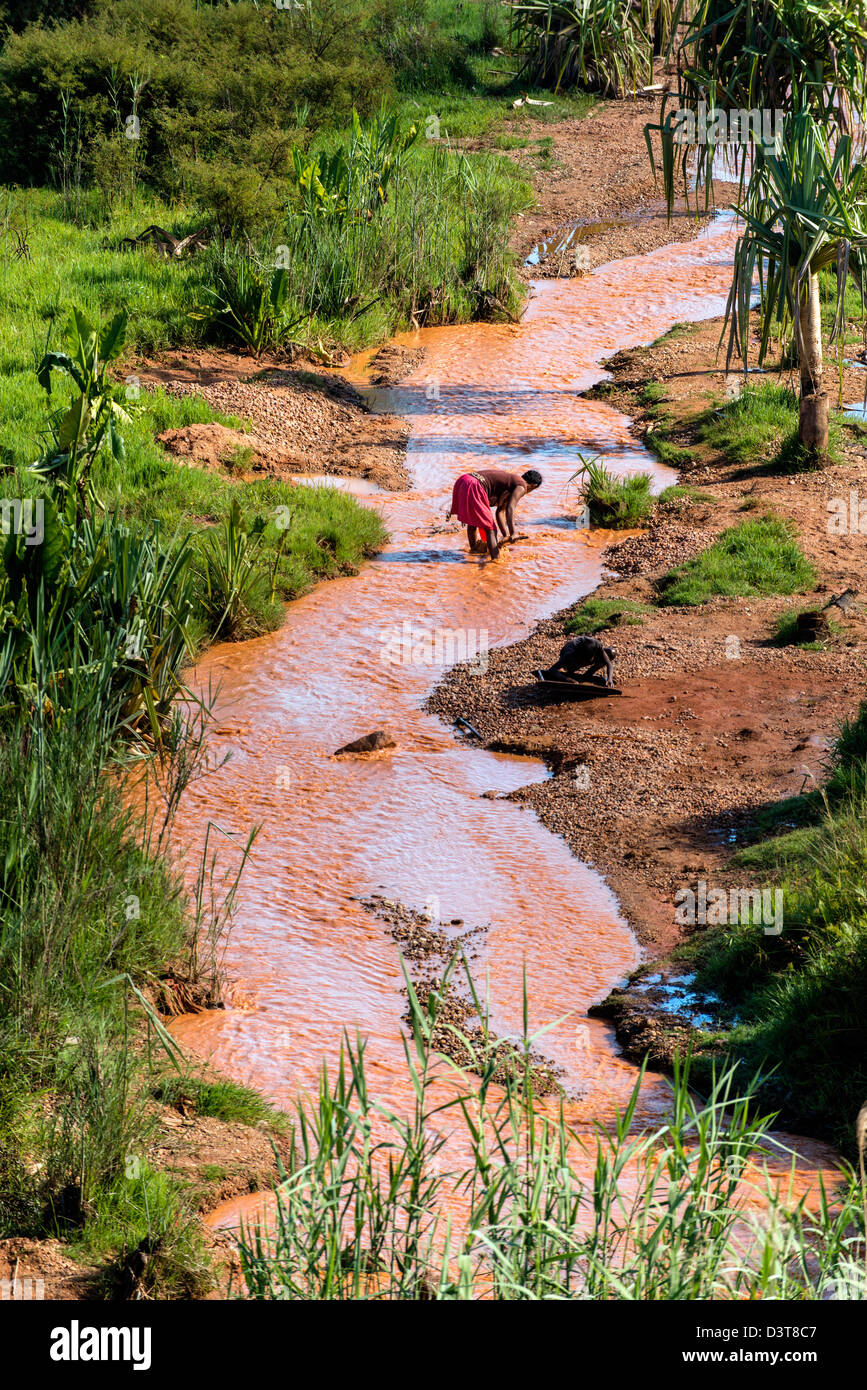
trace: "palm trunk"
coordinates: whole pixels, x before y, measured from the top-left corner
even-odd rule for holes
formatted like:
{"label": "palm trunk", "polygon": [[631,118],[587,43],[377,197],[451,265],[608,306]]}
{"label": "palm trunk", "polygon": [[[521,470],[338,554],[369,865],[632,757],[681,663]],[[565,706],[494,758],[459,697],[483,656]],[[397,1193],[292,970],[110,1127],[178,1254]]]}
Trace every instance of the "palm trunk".
{"label": "palm trunk", "polygon": [[827,453],[829,438],[829,398],[823,386],[823,368],[820,295],[818,274],[811,271],[803,283],[800,300],[800,385],[801,389],[799,431],[800,442],[810,460],[817,461]]}

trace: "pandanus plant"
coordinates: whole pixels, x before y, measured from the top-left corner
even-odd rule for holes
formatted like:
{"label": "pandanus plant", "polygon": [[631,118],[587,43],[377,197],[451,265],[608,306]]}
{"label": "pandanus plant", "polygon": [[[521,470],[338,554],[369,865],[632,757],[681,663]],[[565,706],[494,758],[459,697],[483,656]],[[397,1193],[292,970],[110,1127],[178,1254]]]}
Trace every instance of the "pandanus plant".
{"label": "pandanus plant", "polygon": [[[757,125],[763,133],[776,123],[776,113],[791,114],[804,108],[824,124],[846,134],[867,105],[867,21],[864,0],[677,0],[669,25],[668,59],[676,67],[676,89],[663,95],[660,120],[644,127],[652,166],[656,167],[651,135],[659,136],[663,182],[670,216],[680,177],[686,191],[688,171],[694,163],[705,185],[706,203],[710,198],[714,149],[731,138],[730,152],[737,168],[744,176]],[[725,112],[727,129],[720,135],[709,112]],[[732,133],[732,116],[737,118],[737,136]]]}
{"label": "pandanus plant", "polygon": [[828,451],[829,399],[823,380],[823,349],[819,274],[827,268],[836,268],[836,311],[830,339],[835,342],[843,332],[845,291],[850,274],[855,276],[863,293],[865,260],[867,256],[867,167],[854,159],[851,137],[842,134],[833,141],[807,109],[788,117],[779,149],[759,150],[746,195],[738,211],[746,226],[736,245],[733,279],[726,310],[726,323],[730,329],[728,358],[738,354],[747,365],[750,309],[757,278],[761,296],[760,363],[766,355],[775,325],[781,337],[792,329],[800,370],[800,441],[807,462],[815,463]]}
{"label": "pandanus plant", "polygon": [[520,76],[536,84],[558,88],[577,85],[608,95],[625,95],[652,81],[654,49],[665,44],[672,21],[674,0],[510,0],[512,45],[524,61]]}

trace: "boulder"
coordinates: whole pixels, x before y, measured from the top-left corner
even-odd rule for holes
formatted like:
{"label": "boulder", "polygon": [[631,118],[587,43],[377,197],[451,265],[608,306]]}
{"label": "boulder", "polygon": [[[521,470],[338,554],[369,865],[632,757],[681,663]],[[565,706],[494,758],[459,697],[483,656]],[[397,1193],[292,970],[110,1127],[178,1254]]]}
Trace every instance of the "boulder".
{"label": "boulder", "polygon": [[334,756],[340,756],[346,754],[368,753],[382,749],[393,748],[397,746],[395,741],[386,730],[376,730],[341,747],[335,752]]}

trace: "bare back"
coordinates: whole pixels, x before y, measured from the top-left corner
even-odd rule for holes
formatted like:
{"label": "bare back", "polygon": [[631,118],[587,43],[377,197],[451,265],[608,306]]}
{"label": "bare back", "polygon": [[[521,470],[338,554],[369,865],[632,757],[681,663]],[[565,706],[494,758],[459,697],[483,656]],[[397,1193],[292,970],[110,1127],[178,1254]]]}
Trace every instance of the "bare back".
{"label": "bare back", "polygon": [[474,469],[474,476],[481,481],[487,492],[493,509],[497,511],[511,496],[516,500],[527,490],[527,486],[520,474],[499,468]]}

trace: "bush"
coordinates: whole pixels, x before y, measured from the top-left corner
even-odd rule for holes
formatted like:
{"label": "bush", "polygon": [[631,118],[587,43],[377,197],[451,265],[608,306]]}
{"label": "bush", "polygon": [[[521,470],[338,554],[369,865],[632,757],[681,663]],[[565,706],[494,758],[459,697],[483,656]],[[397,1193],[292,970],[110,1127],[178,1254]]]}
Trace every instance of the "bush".
{"label": "bush", "polygon": [[102,137],[123,136],[131,106],[130,81],[146,74],[147,81],[138,104],[145,176],[164,193],[182,193],[190,168],[222,157],[263,174],[302,106],[316,127],[347,121],[353,106],[367,114],[391,91],[391,76],[360,21],[361,9],[356,0],[314,0],[297,11],[247,4],[199,5],[193,0],[95,0],[89,18],[51,27],[36,24],[10,37],[0,57],[0,177],[11,183],[45,182],[54,171],[63,141],[63,96],[70,94],[73,118],[81,120],[81,138],[86,152]]}
{"label": "bush", "polygon": [[652,479],[648,473],[633,474],[620,479],[610,472],[600,455],[587,460],[579,454],[582,466],[568,481],[580,480],[581,498],[589,510],[591,521],[600,526],[617,529],[640,526],[652,513],[654,503],[651,493]]}

